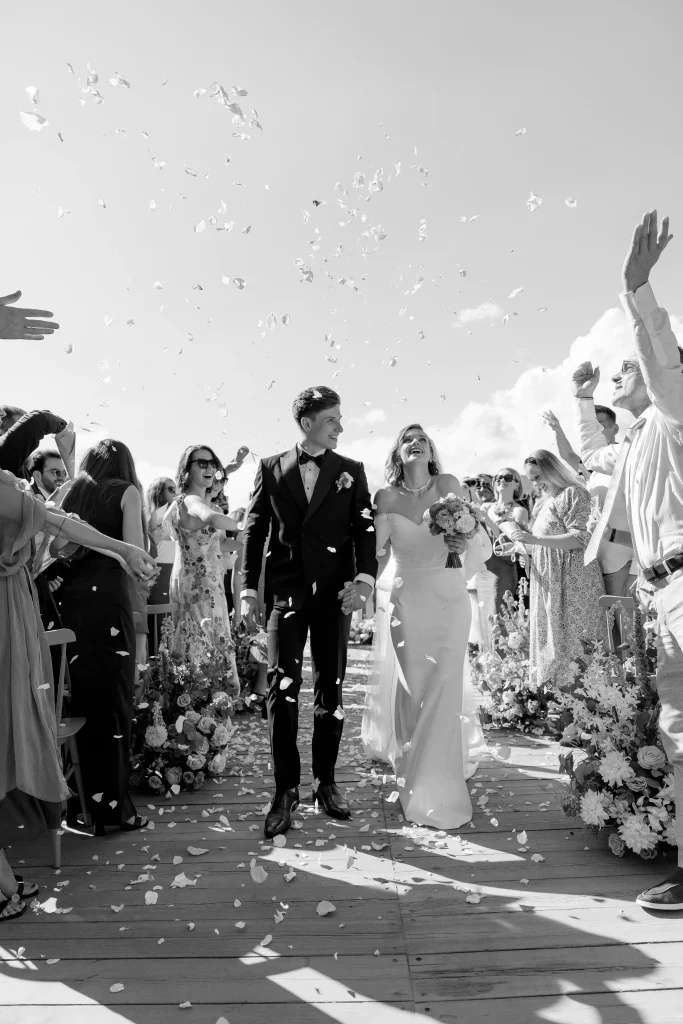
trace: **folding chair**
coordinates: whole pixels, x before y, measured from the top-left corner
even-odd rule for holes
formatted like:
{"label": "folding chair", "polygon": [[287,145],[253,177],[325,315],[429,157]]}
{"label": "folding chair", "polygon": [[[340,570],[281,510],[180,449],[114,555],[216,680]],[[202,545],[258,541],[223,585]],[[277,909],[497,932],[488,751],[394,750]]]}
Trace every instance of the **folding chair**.
{"label": "folding chair", "polygon": [[[619,655],[617,637],[622,643],[632,636],[633,632],[635,605],[634,598],[606,595],[599,599],[599,606],[605,610],[608,628],[608,636],[610,653]],[[610,628],[610,619],[613,608],[614,629]]]}
{"label": "folding chair", "polygon": [[164,604],[151,604],[147,605],[147,615],[153,617],[153,627],[150,631],[149,636],[149,656],[156,656],[158,653],[160,627],[158,621],[159,617],[173,616],[179,611],[179,604],[171,602]]}
{"label": "folding chair", "polygon": [[[67,644],[75,642],[76,636],[72,630],[62,628],[46,632],[45,636],[49,647],[61,645],[61,656],[57,692],[56,711],[57,735],[60,751],[64,746],[70,763],[64,766],[64,776],[67,781],[74,776],[85,825],[89,826],[91,822],[87,807],[76,741],[75,737],[86,722],[85,717],[62,718],[62,712],[65,688]],[[52,830],[53,852],[53,868],[61,868],[61,829]]]}

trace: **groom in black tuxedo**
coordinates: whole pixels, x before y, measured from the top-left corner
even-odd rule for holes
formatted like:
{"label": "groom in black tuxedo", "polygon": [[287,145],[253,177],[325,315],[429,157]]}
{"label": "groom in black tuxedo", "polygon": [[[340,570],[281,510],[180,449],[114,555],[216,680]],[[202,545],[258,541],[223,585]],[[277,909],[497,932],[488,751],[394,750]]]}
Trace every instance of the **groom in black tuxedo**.
{"label": "groom in black tuxedo", "polygon": [[267,704],[276,793],[265,823],[266,838],[286,832],[299,801],[300,759],[297,747],[298,705],[304,647],[310,632],[314,690],[314,715],[312,749],[313,773],[316,783],[314,797],[329,816],[346,820],[351,813],[333,778],[343,726],[342,689],[345,674],[351,611],[361,608],[373,590],[377,568],[372,507],[363,465],[335,453],[341,431],[340,395],[326,386],[304,390],[293,403],[293,414],[304,436],[292,450],[260,461],[244,532],[242,617],[253,624],[266,539],[271,533],[265,565],[265,596],[268,639],[268,687]]}

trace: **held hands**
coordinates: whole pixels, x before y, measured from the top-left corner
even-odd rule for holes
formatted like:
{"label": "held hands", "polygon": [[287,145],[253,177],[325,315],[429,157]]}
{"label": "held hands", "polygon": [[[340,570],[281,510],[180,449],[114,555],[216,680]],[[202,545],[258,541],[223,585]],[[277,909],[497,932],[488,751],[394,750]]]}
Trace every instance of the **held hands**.
{"label": "held hands", "polygon": [[152,582],[160,572],[160,568],[149,554],[142,549],[134,545],[126,545],[127,550],[123,554],[126,570],[135,580],[145,582]]}
{"label": "held hands", "polygon": [[653,210],[644,215],[640,224],[636,226],[629,251],[623,267],[622,274],[625,290],[633,293],[648,281],[650,272],[673,237],[669,232],[669,217],[663,219],[661,230],[658,235],[657,211]]}
{"label": "held hands", "polygon": [[600,371],[598,367],[593,368],[591,361],[587,361],[580,364],[574,372],[572,376],[572,388],[574,396],[578,398],[592,398],[596,388],[600,380]]}
{"label": "held hands", "polygon": [[372,591],[368,584],[361,582],[347,582],[344,588],[337,594],[341,601],[343,614],[347,615],[355,611],[363,608]]}
{"label": "held hands", "polygon": [[21,290],[0,298],[0,339],[9,340],[26,340],[30,339],[41,340],[47,335],[51,335],[55,330],[59,329],[59,323],[41,318],[52,318],[53,313],[46,310],[19,308],[9,308],[10,304],[17,302],[21,296]]}

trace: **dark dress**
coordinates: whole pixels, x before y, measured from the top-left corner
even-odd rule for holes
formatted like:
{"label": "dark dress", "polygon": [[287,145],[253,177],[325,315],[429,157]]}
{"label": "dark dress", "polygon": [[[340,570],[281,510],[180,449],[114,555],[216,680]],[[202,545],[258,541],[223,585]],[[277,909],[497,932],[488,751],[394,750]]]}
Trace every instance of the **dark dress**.
{"label": "dark dress", "polygon": [[[93,821],[111,825],[120,825],[136,813],[129,791],[131,732],[136,649],[131,582],[120,563],[108,555],[88,550],[84,557],[71,563],[63,573],[64,583],[58,592],[63,625],[76,633],[76,643],[69,647],[71,685],[70,716],[85,716],[87,722],[76,737],[88,805]],[[91,525],[112,538],[122,539],[123,514],[121,500],[129,484],[123,481],[112,481],[101,485],[101,499]]]}
{"label": "dark dress", "polygon": [[[493,553],[485,563],[487,570],[496,576],[495,597],[496,614],[500,615],[505,606],[504,600],[507,593],[511,593],[513,599],[517,600],[520,581],[527,575],[517,559],[513,560],[512,556],[501,556]],[[515,501],[515,506],[527,510],[521,502]]]}

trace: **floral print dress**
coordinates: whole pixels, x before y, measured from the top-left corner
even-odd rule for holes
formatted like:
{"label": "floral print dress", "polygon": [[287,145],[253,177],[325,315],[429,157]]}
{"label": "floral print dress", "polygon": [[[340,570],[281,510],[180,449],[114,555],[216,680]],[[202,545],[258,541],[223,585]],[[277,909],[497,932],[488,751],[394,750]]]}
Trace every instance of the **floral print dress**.
{"label": "floral print dress", "polygon": [[584,641],[607,640],[606,617],[598,602],[605,592],[601,571],[596,561],[584,566],[584,551],[589,539],[588,523],[591,513],[591,496],[582,486],[569,486],[554,496],[537,503],[530,531],[536,536],[556,536],[571,533],[583,542],[580,548],[559,550],[537,545],[531,546],[530,585],[530,673],[533,684],[561,684],[569,681],[573,674],[569,668],[571,662],[584,654]]}
{"label": "floral print dress", "polygon": [[230,626],[229,612],[224,587],[225,572],[220,549],[220,532],[212,526],[204,526],[198,530],[186,529],[181,522],[180,509],[183,499],[182,495],[174,501],[168,513],[171,531],[176,541],[176,555],[171,576],[170,599],[179,605],[174,644],[174,650],[191,658],[213,657],[216,652],[224,658],[228,693],[240,691]]}

